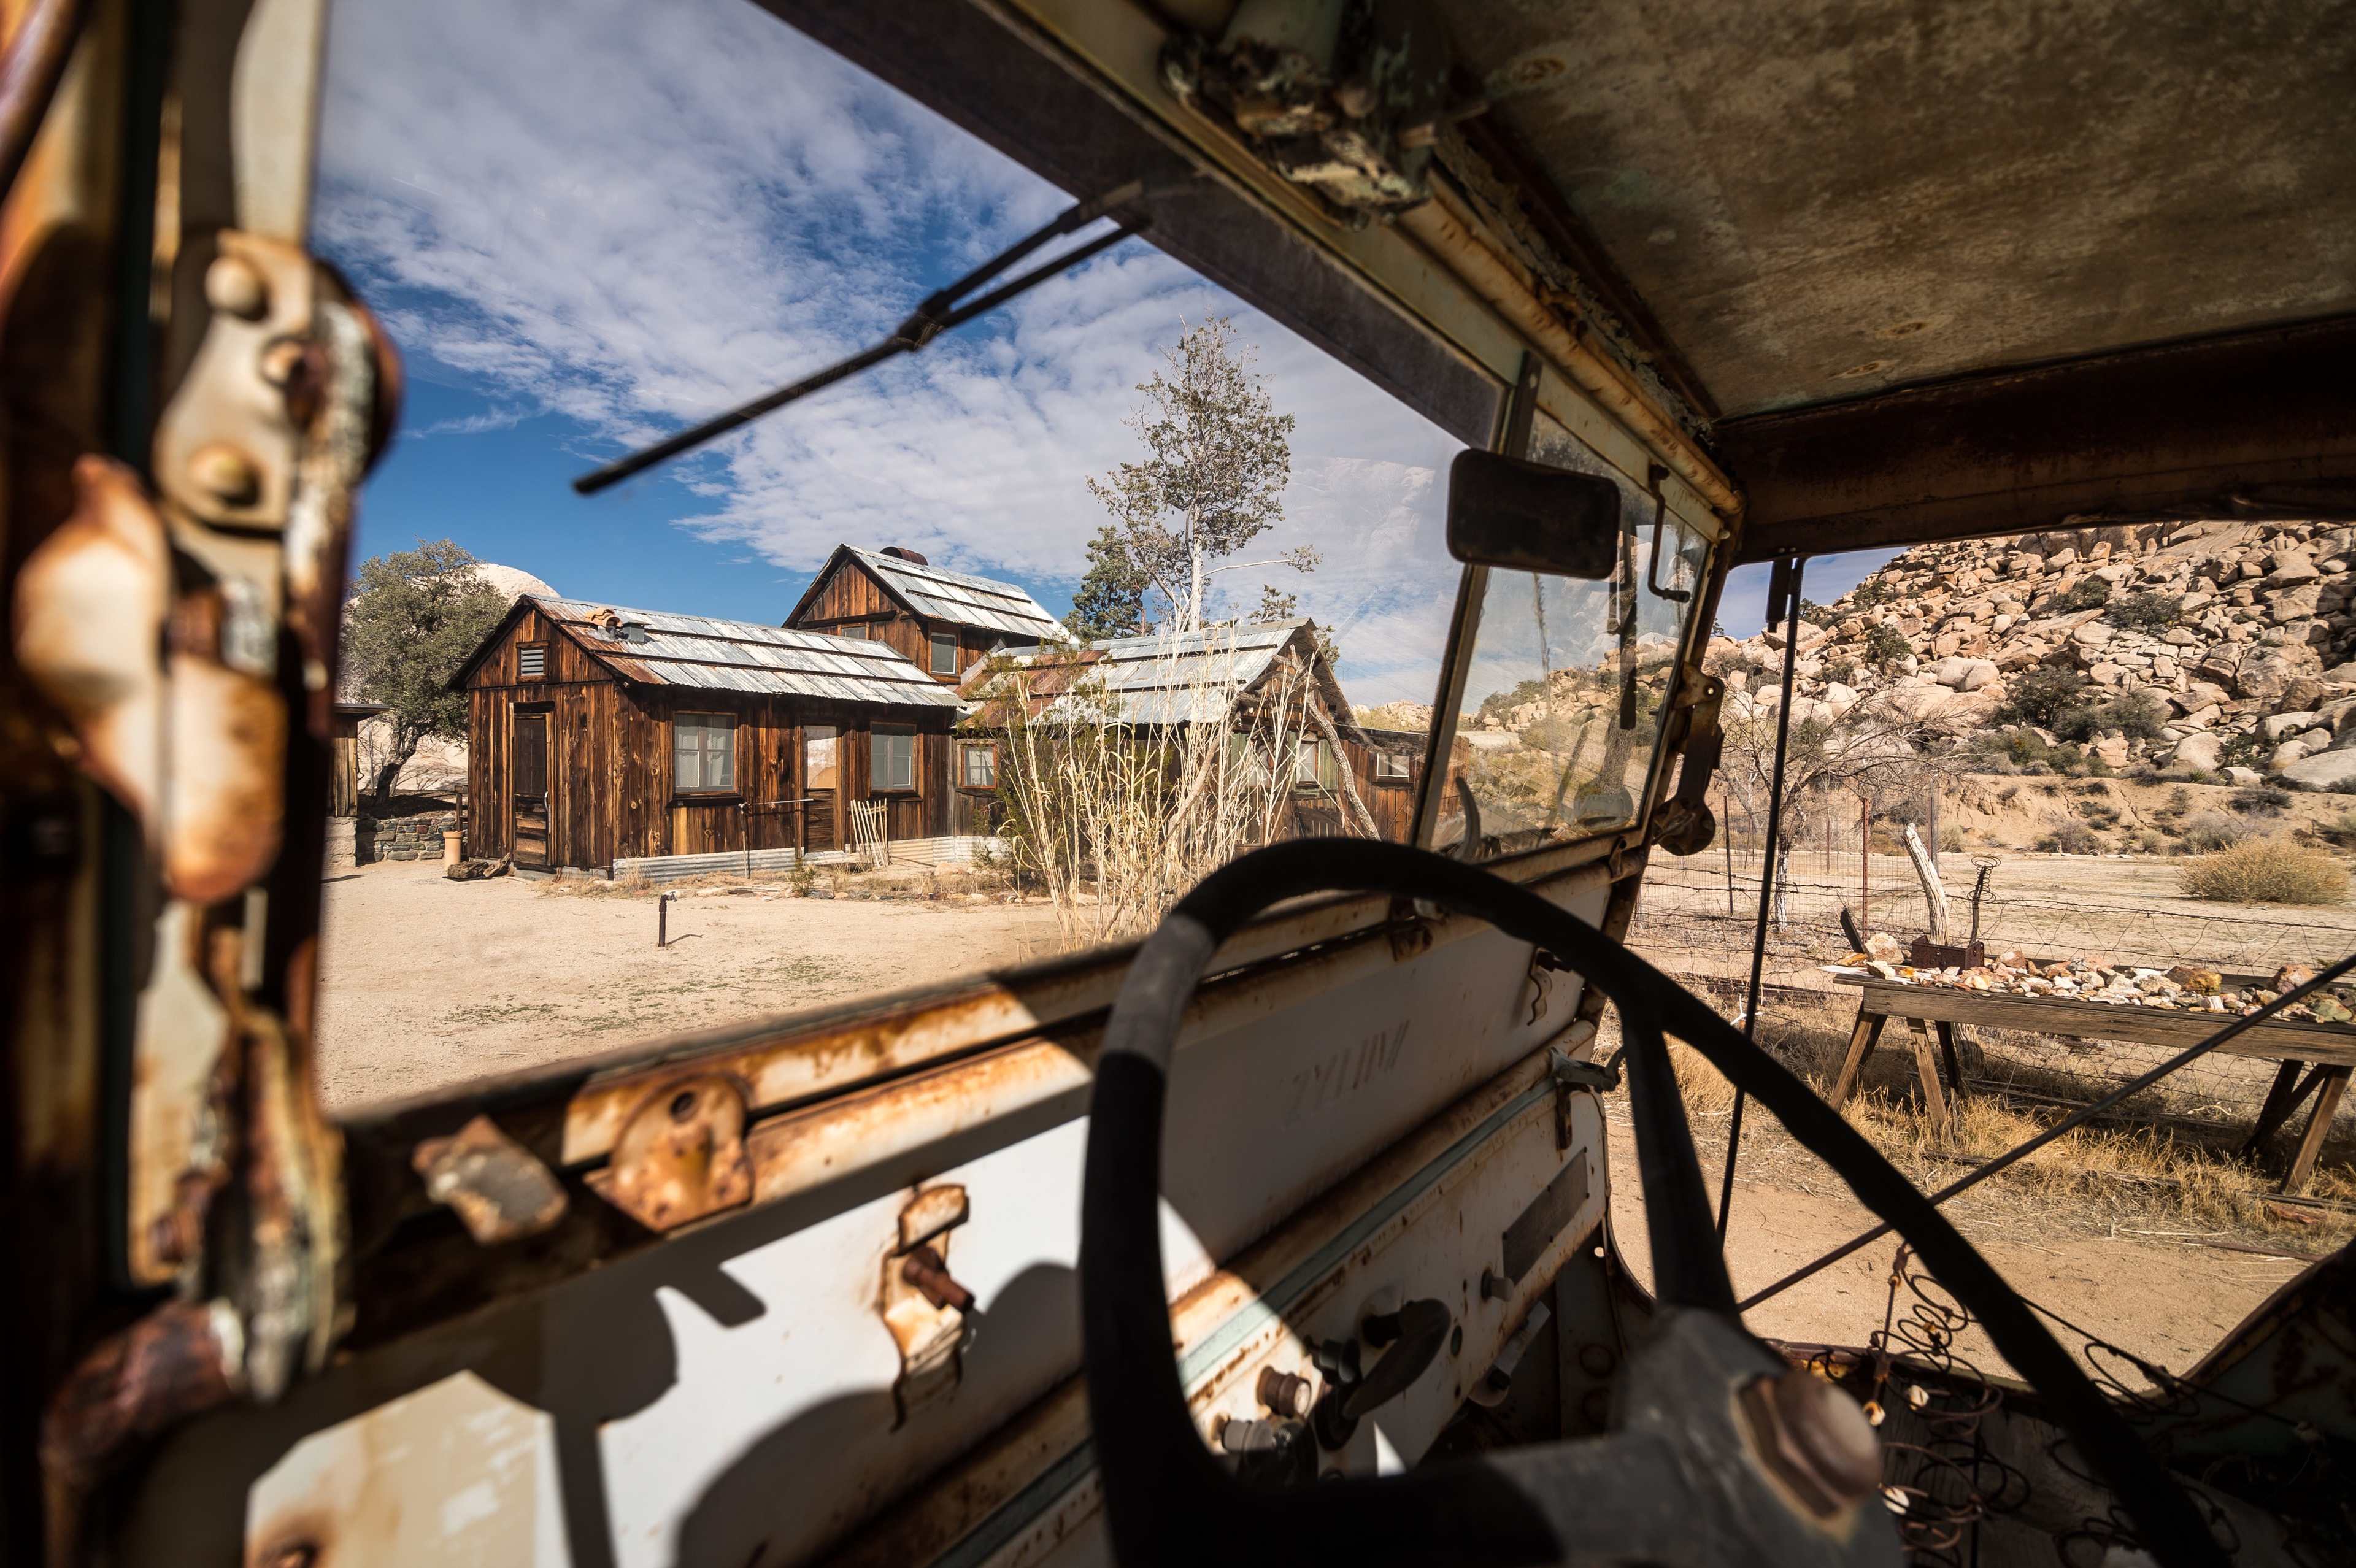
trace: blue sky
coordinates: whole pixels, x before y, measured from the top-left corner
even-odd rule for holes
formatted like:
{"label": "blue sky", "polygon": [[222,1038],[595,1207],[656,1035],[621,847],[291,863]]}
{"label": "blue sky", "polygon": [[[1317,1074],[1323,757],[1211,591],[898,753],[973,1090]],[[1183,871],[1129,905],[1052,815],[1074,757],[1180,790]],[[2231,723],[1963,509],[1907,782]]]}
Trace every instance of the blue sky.
{"label": "blue sky", "polygon": [[[742,0],[682,0],[658,8],[593,0],[550,8],[511,0],[406,0],[334,8],[314,240],[381,315],[403,355],[411,386],[401,434],[363,498],[359,546],[363,557],[442,537],[587,600],[776,623],[837,542],[914,547],[940,564],[1016,580],[1062,614],[1103,516],[1083,483],[1137,451],[1121,420],[1185,322],[1233,313],[1280,408],[1298,417],[1286,523],[1253,546],[1252,559],[1308,543],[1325,556],[1315,576],[1240,571],[1215,580],[1248,606],[1271,580],[1337,632],[1354,701],[1430,700],[1457,573],[1440,544],[1444,474],[1456,443],[1294,336],[1137,240],[993,315],[604,496],[575,497],[567,482],[592,465],[876,341],[924,294],[1058,211],[1071,198]],[[1723,620],[1739,636],[1755,629],[1764,571],[1732,585]]]}
{"label": "blue sky", "polygon": [[580,598],[776,623],[837,542],[907,545],[942,564],[1020,581],[1057,614],[1066,610],[1102,514],[1083,482],[1137,452],[1121,419],[1185,323],[1233,313],[1280,408],[1298,417],[1286,519],[1251,559],[1309,543],[1326,558],[1315,576],[1238,571],[1215,580],[1249,605],[1265,578],[1301,593],[1302,612],[1339,628],[1345,683],[1357,702],[1430,699],[1456,574],[1440,544],[1441,490],[1455,442],[1298,338],[1137,240],[993,315],[616,491],[580,499],[567,483],[585,468],[876,341],[925,293],[1061,209],[1070,197],[741,0],[691,0],[654,9],[600,0],[550,8],[504,0],[335,8],[314,240],[384,316],[411,377],[403,429],[362,503],[362,555],[446,537]]}

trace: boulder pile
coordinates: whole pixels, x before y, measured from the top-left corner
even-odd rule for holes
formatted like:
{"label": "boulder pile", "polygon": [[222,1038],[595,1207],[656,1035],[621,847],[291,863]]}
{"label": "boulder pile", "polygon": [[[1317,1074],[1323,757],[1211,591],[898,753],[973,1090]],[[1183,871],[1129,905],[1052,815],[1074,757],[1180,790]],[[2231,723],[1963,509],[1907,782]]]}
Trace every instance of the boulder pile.
{"label": "boulder pile", "polygon": [[[2101,728],[2084,737],[2086,750],[2114,769],[2142,762],[2176,776],[2260,784],[2269,775],[2311,790],[2356,784],[2356,528],[2329,523],[2211,521],[2107,526],[1912,548],[1801,626],[1794,717],[1834,720],[1869,698],[1904,709],[1935,731],[1958,739],[1997,731],[2020,681],[2036,671],[2066,667],[2083,677],[2087,701],[2098,704],[2143,691],[2159,707],[2157,736]],[[1713,639],[1708,664],[1728,677],[1735,710],[1755,712],[1781,702],[1782,629],[1744,641]]]}

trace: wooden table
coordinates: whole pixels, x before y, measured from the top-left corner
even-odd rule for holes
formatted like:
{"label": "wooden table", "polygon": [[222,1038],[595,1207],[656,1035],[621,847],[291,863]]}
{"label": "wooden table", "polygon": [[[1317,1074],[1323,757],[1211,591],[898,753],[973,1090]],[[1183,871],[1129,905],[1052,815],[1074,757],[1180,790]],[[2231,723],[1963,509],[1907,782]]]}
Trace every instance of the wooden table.
{"label": "wooden table", "polygon": [[[1847,1102],[1890,1018],[1909,1020],[1927,1109],[1935,1125],[1946,1125],[1947,1106],[1926,1026],[1934,1027],[1950,1083],[1959,1091],[1963,1081],[1953,1030],[1958,1025],[2164,1046],[2179,1051],[2198,1043],[2231,1021],[2234,1015],[2107,1004],[2082,999],[1928,987],[1841,974],[1834,978],[1861,991],[1860,1009],[1831,1100],[1836,1107]],[[2356,1062],[2356,1026],[2269,1019],[2217,1049],[2221,1054],[2268,1059],[2281,1063],[2244,1152],[2253,1152],[2290,1118],[2311,1093],[2314,1109],[2280,1191],[2294,1195],[2307,1187]],[[2264,976],[2225,976],[2228,989],[2268,984]]]}

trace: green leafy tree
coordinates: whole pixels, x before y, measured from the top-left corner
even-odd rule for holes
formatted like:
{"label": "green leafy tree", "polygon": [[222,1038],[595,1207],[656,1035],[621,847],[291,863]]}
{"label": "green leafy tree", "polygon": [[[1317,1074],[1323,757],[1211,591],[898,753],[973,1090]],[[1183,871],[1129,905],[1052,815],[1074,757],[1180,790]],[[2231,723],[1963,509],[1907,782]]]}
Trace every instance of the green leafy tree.
{"label": "green leafy tree", "polygon": [[1144,448],[1144,461],[1122,464],[1104,479],[1089,478],[1089,489],[1113,517],[1129,560],[1167,605],[1180,633],[1198,631],[1205,622],[1205,579],[1215,571],[1280,563],[1307,573],[1318,564],[1317,552],[1302,547],[1270,560],[1215,566],[1283,519],[1281,496],[1290,475],[1290,439],[1295,418],[1276,412],[1263,378],[1253,370],[1249,348],[1237,345],[1231,319],[1213,316],[1187,329],[1165,354],[1167,368],[1136,389],[1145,396],[1128,420]]}
{"label": "green leafy tree", "polygon": [[1064,624],[1082,641],[1141,635],[1151,629],[1144,615],[1144,601],[1150,581],[1131,556],[1122,533],[1108,524],[1087,547],[1089,566],[1074,598],[1073,608]]}
{"label": "green leafy tree", "polygon": [[364,562],[345,616],[342,658],[351,687],[363,699],[385,703],[393,735],[390,756],[376,776],[375,794],[380,801],[390,796],[400,772],[428,735],[458,740],[466,734],[467,696],[447,688],[449,678],[497,625],[509,607],[509,600],[477,571],[477,559],[453,540],[421,541],[415,550],[390,552]]}

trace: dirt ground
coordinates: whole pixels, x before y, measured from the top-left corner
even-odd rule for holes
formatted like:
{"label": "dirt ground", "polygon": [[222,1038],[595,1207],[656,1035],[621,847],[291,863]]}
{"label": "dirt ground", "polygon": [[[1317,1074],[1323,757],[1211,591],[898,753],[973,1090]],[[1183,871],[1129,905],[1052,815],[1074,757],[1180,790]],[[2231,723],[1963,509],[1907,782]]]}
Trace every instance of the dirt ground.
{"label": "dirt ground", "polygon": [[[332,1109],[414,1095],[466,1081],[613,1049],[636,1040],[718,1025],[873,992],[929,983],[1058,950],[1055,920],[1047,906],[952,897],[908,901],[787,897],[778,881],[689,891],[669,907],[669,945],[657,947],[657,890],[588,891],[509,877],[465,883],[444,880],[438,864],[382,862],[329,880],[325,888],[319,1020],[321,1094]],[[917,893],[921,878],[902,876],[895,883]]]}
{"label": "dirt ground", "polygon": [[[2233,1328],[2308,1264],[2299,1260],[2202,1247],[2189,1238],[2052,1234],[2025,1238],[2004,1228],[1957,1217],[1957,1226],[2017,1291],[2138,1357],[2178,1372],[2187,1371]],[[1738,1298],[1754,1292],[1879,1221],[1826,1172],[1817,1181],[1765,1183],[1738,1178],[1727,1255]],[[1859,1345],[1883,1323],[1897,1237],[1878,1241],[1751,1311],[1746,1324],[1762,1336],[1804,1342]],[[1622,1113],[1612,1118],[1612,1228],[1622,1254],[1649,1288],[1652,1266],[1632,1131]],[[1985,1372],[2015,1375],[1976,1325],[1963,1339],[1962,1357]],[[2049,1321],[2059,1341],[2085,1361],[2083,1340]],[[1715,1197],[1717,1153],[1705,1147],[1703,1162]]]}

